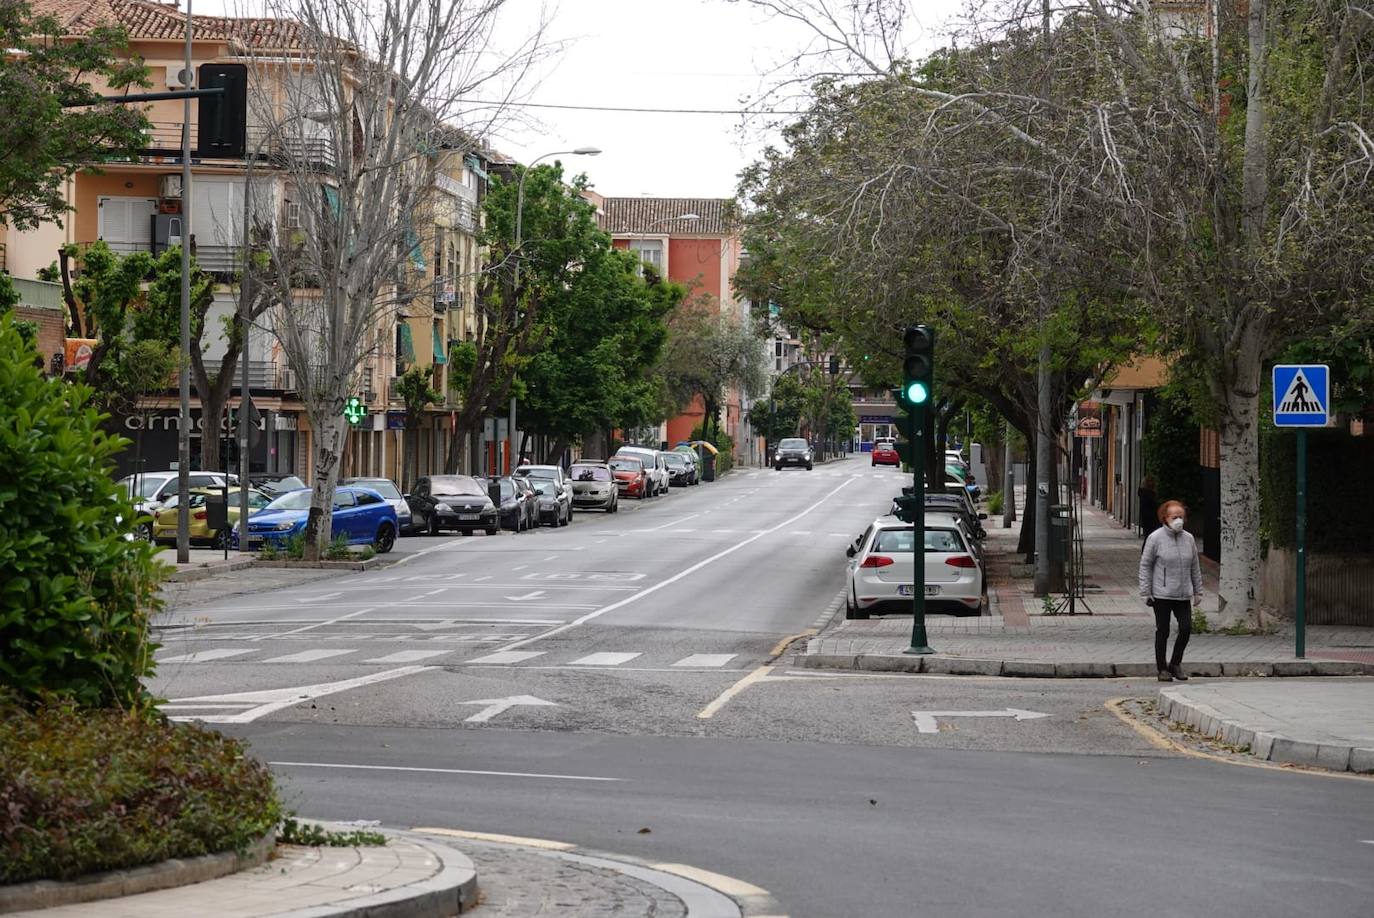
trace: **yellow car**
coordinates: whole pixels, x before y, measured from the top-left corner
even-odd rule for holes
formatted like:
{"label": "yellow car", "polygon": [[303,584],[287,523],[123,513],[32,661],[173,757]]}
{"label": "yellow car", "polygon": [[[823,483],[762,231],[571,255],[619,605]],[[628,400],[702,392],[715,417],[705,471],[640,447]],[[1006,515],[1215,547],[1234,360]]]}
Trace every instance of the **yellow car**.
{"label": "yellow car", "polygon": [[[232,528],[240,517],[239,488],[230,488],[228,498],[228,527],[222,530],[214,531],[208,527],[206,501],[208,496],[221,496],[221,489],[197,488],[190,491],[190,541],[194,544],[209,544],[216,548],[227,546]],[[174,493],[155,514],[152,531],[154,542],[161,544],[175,544],[177,534],[178,512],[178,497]],[[260,491],[251,488],[248,493],[250,514],[267,506],[272,499]]]}

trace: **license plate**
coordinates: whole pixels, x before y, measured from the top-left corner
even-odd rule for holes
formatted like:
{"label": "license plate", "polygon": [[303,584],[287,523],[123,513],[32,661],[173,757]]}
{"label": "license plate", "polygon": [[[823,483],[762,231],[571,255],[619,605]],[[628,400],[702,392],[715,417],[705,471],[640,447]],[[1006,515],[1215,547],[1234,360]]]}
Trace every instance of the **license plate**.
{"label": "license plate", "polygon": [[[914,586],[909,584],[902,584],[898,586],[898,594],[904,596],[910,596],[914,595]],[[924,592],[926,596],[935,596],[940,594],[941,588],[936,585],[925,585]]]}
{"label": "license plate", "polygon": [[480,519],[480,514],[458,514],[458,519],[464,521],[474,521]]}

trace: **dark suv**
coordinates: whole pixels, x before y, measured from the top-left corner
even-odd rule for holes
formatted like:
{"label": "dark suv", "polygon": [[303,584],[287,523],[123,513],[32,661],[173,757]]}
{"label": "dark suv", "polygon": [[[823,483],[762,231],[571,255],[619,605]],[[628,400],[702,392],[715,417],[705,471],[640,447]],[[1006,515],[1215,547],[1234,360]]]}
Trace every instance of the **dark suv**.
{"label": "dark suv", "polygon": [[780,441],[775,452],[773,464],[774,469],[779,471],[785,466],[804,466],[809,472],[813,467],[813,454],[809,444],[804,438],[787,438]]}

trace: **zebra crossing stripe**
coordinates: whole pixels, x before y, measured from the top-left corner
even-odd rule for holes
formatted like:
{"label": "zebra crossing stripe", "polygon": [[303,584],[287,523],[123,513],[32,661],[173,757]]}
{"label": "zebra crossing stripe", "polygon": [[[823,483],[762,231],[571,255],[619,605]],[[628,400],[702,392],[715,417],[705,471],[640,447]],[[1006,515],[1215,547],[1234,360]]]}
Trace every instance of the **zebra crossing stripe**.
{"label": "zebra crossing stripe", "polygon": [[629,653],[601,652],[591,654],[576,660],[571,661],[569,665],[586,666],[617,666],[643,655],[637,652]]}
{"label": "zebra crossing stripe", "polygon": [[161,665],[179,663],[199,663],[219,659],[223,659],[253,652],[251,649],[212,649],[163,658],[157,661]]}
{"label": "zebra crossing stripe", "polygon": [[450,650],[425,651],[414,650],[406,651],[400,651],[380,657],[362,661],[371,664],[410,663],[450,653]]}
{"label": "zebra crossing stripe", "polygon": [[694,654],[672,664],[675,667],[721,667],[725,665],[737,655],[734,654]]}
{"label": "zebra crossing stripe", "polygon": [[355,649],[317,649],[303,651],[296,653],[273,658],[263,661],[265,663],[307,663],[354,653]]}
{"label": "zebra crossing stripe", "polygon": [[466,661],[467,663],[488,664],[509,664],[523,662],[544,655],[544,651],[500,651]]}

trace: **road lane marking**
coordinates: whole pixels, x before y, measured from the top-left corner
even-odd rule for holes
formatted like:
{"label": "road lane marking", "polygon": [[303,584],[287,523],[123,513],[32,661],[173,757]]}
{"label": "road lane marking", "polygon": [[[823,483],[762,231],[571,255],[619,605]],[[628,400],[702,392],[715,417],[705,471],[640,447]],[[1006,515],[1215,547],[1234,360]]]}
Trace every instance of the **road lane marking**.
{"label": "road lane marking", "polygon": [[364,663],[377,664],[412,663],[438,656],[451,653],[451,650],[426,651],[411,650],[413,651],[401,651],[363,661]]}
{"label": "road lane marking", "polygon": [[[362,615],[375,610],[377,606],[371,606],[332,619],[273,635],[273,637],[280,637],[291,634],[295,634],[334,624],[343,621]],[[256,640],[263,640],[266,636],[259,638]]]}
{"label": "road lane marking", "polygon": [[357,649],[313,649],[269,659],[261,662],[268,663],[306,663],[340,656],[355,653]]}
{"label": "road lane marking", "polygon": [[667,587],[762,538],[772,532],[776,532],[794,524],[822,505],[851,483],[854,479],[845,479],[820,499],[792,517],[768,529],[763,530],[724,549],[664,580],[649,586],[637,593],[589,613],[550,631],[507,645],[503,650],[512,650],[574,628]]}
{"label": "road lane marking", "polygon": [[579,666],[617,666],[643,655],[638,652],[597,652],[572,661],[568,665]]}
{"label": "road lane marking", "polygon": [[415,827],[411,831],[417,833],[456,837],[470,840],[491,842],[558,851],[571,850],[575,848],[573,844],[544,839],[432,827]]}
{"label": "road lane marking", "polygon": [[199,663],[219,659],[223,659],[253,652],[251,649],[212,649],[163,658],[157,661],[159,665],[183,663]]}
{"label": "road lane marking", "polygon": [[710,719],[732,699],[750,686],[767,678],[773,668],[773,664],[764,664],[733,684],[713,700],[695,716],[699,719]]}
{"label": "road lane marking", "polygon": [[504,599],[514,602],[523,602],[523,601],[539,599],[545,595],[545,591],[541,590],[537,590],[518,596],[505,596]]}
{"label": "road lane marking", "polygon": [[551,555],[542,560],[546,561],[545,562],[557,560],[558,556],[556,555]]}
{"label": "road lane marking", "polygon": [[738,654],[693,654],[672,664],[675,667],[720,667],[725,665]]}
{"label": "road lane marking", "polygon": [[1037,719],[1049,718],[1049,714],[1013,708],[1007,708],[998,710],[932,711],[911,711],[918,734],[936,734],[940,732],[937,718],[1012,718],[1019,722]]}
{"label": "road lane marking", "polygon": [[526,569],[529,565],[523,564],[521,565],[514,566],[510,569],[513,571],[517,571]]}
{"label": "road lane marking", "polygon": [[214,714],[206,716],[188,715],[177,715],[169,718],[177,721],[198,720],[210,723],[239,724],[249,723],[276,711],[332,694],[432,670],[430,666],[409,666],[342,681],[279,689],[189,697],[168,700],[170,706],[197,708],[202,701],[217,707],[222,703],[228,703],[249,706],[247,710],[232,714]]}
{"label": "road lane marking", "polygon": [[545,651],[499,651],[464,662],[471,664],[475,663],[480,664],[509,664],[523,662],[544,655]]}
{"label": "road lane marking", "polygon": [[292,767],[355,770],[388,771],[411,773],[466,775],[508,777],[596,782],[622,782],[628,779],[614,777],[516,772],[489,770],[457,769],[408,766],[393,766],[339,763],[322,763],[279,761],[269,761],[269,765],[275,767]]}
{"label": "road lane marking", "polygon": [[660,531],[671,526],[675,526],[702,515],[701,511],[683,517],[680,519],[672,519],[656,527],[634,530],[637,532],[643,533]]}
{"label": "road lane marking", "polygon": [[472,704],[485,706],[482,710],[464,720],[469,723],[486,723],[496,716],[513,707],[520,706],[559,706],[552,702],[528,695],[516,695],[503,698],[497,698],[465,701],[458,704]]}
{"label": "road lane marking", "polygon": [[332,592],[326,594],[304,597],[296,599],[296,603],[302,603],[319,602],[343,596],[343,592]]}

